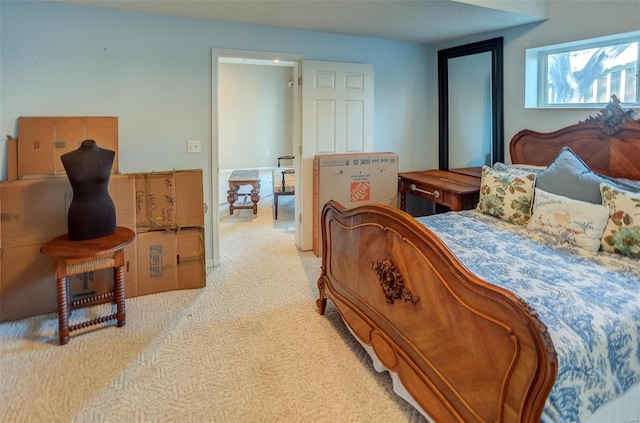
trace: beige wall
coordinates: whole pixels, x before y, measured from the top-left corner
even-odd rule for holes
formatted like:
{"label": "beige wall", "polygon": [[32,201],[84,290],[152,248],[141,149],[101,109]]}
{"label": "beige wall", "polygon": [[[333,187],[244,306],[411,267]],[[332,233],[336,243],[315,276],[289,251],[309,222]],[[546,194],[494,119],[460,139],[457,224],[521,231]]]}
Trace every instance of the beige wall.
{"label": "beige wall", "polygon": [[293,74],[293,67],[219,63],[219,169],[235,169],[268,167],[277,165],[277,156],[293,154],[293,88],[288,86]]}

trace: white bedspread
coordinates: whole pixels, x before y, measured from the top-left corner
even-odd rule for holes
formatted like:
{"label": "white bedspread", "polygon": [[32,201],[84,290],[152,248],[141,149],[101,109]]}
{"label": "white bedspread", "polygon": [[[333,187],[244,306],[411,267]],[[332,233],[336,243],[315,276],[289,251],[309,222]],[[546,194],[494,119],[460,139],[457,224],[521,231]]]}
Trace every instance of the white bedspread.
{"label": "white bedspread", "polygon": [[557,380],[546,404],[543,421],[564,422],[585,422],[599,406],[623,393],[640,381],[640,261],[608,253],[589,253],[554,237],[529,230],[475,211],[439,214],[418,219],[440,237],[467,268],[482,279],[506,288],[527,301],[537,312],[548,328],[558,355],[559,368]]}

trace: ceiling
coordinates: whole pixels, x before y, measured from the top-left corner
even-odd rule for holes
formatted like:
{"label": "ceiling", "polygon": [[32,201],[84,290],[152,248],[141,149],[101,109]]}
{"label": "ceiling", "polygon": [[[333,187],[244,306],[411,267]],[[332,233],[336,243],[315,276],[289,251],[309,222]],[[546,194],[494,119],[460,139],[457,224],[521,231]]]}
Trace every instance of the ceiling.
{"label": "ceiling", "polygon": [[547,5],[545,0],[325,0],[122,0],[56,0],[64,2],[89,6],[164,15],[243,23],[339,34],[432,44],[480,33],[509,28],[546,19]]}

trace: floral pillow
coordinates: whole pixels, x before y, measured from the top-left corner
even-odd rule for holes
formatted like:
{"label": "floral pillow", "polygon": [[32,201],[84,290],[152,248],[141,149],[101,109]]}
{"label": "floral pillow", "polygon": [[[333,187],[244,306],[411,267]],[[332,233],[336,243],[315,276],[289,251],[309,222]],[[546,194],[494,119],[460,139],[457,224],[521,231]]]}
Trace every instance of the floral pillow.
{"label": "floral pillow", "polygon": [[496,162],[493,166],[494,170],[516,174],[520,175],[530,173],[534,173],[538,174],[543,171],[547,169],[547,166],[543,166],[524,164],[506,164],[502,162]]}
{"label": "floral pillow", "polygon": [[601,243],[603,251],[618,253],[636,258],[640,258],[640,194],[622,190],[603,182],[600,186],[604,206],[608,209],[609,215],[609,219],[604,231]]}
{"label": "floral pillow", "polygon": [[558,237],[572,244],[591,252],[596,252],[600,249],[602,235],[609,218],[608,210],[604,206],[576,200],[546,192],[538,188],[535,188],[532,216],[528,224],[528,228],[538,230]]}
{"label": "floral pillow", "polygon": [[510,173],[497,171],[488,166],[483,166],[481,182],[480,197],[477,209],[484,213],[498,217],[514,224],[523,226],[527,224],[531,216],[532,201],[533,197],[536,174],[532,173],[517,175]]}
{"label": "floral pillow", "polygon": [[616,188],[620,189],[634,193],[640,193],[640,181],[636,180],[632,180],[623,178],[615,178],[604,175],[600,175],[605,181],[603,182],[608,182]]}

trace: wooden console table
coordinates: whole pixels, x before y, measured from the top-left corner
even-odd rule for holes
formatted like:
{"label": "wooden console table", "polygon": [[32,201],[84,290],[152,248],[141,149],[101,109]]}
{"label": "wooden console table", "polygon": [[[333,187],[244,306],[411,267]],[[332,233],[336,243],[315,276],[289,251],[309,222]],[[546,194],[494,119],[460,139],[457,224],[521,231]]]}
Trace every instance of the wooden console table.
{"label": "wooden console table", "polygon": [[[126,320],[124,281],[124,247],[132,241],[135,235],[132,230],[122,227],[117,227],[114,234],[104,237],[80,241],[70,241],[67,234],[51,239],[41,247],[41,252],[55,260],[55,270],[57,285],[59,332],[60,345],[64,345],[69,342],[69,335],[72,331],[117,319],[117,327],[125,326]],[[69,276],[111,267],[114,269],[114,290],[109,292],[78,300],[70,301]],[[69,326],[69,319],[71,310],[107,298],[113,298],[117,309],[116,313]]]}
{"label": "wooden console table", "polygon": [[[229,186],[227,199],[229,203],[229,211],[232,216],[235,209],[253,209],[253,214],[257,214],[257,204],[260,199],[260,187],[259,170],[234,170],[228,180]],[[237,202],[239,196],[246,196],[248,195],[251,197],[252,205],[235,205],[236,200]],[[251,185],[252,187],[250,194],[239,194],[239,188],[244,185]]]}
{"label": "wooden console table", "polygon": [[448,207],[453,211],[475,208],[479,199],[480,181],[481,181],[479,168],[465,168],[463,169],[452,169],[448,171],[438,170],[427,170],[423,171],[399,173],[400,182],[399,186],[400,196],[400,209],[406,211],[406,194],[409,193]]}

